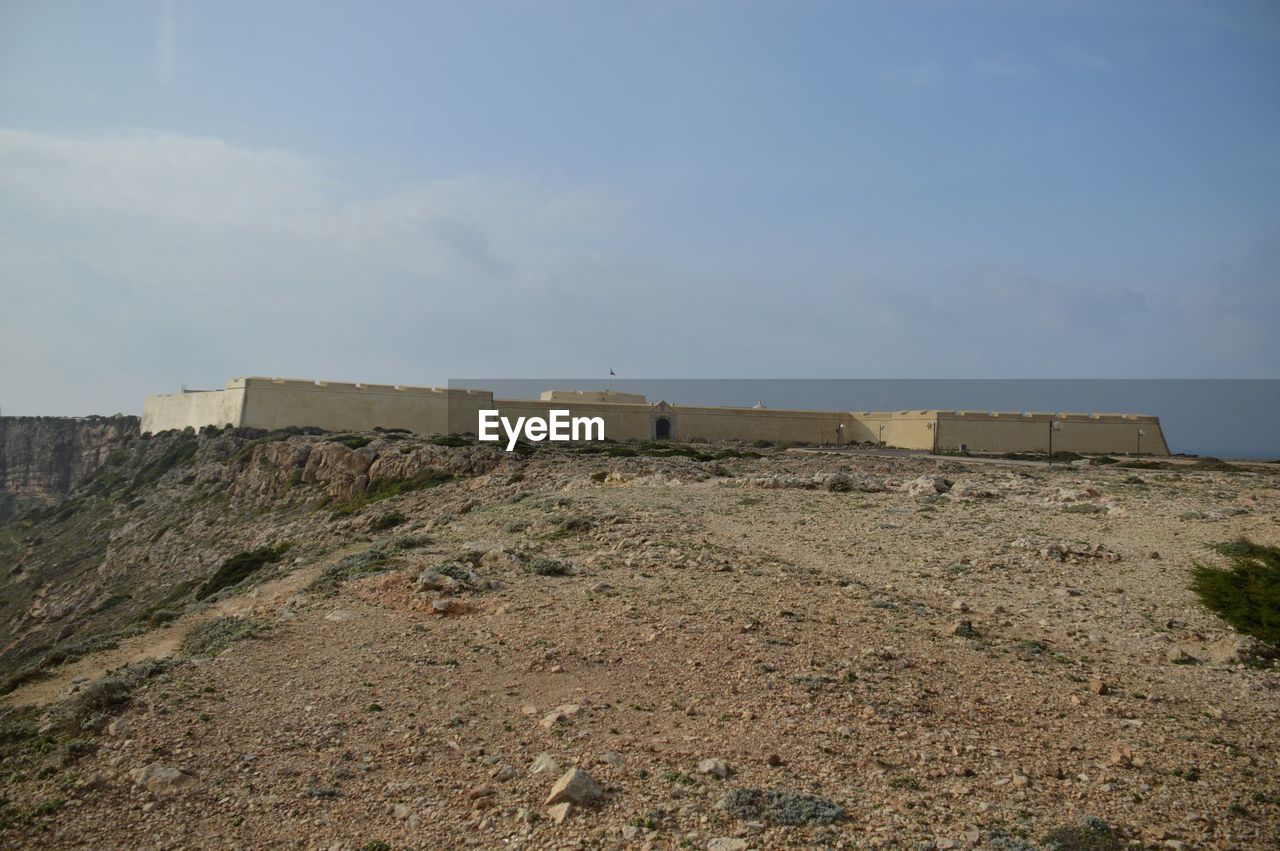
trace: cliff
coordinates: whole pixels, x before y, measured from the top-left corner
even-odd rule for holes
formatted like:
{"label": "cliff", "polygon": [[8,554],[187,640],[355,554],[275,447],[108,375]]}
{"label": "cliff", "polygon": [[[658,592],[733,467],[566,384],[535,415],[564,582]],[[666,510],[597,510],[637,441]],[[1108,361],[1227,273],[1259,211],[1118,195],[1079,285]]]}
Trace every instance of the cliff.
{"label": "cliff", "polygon": [[0,417],[0,521],[6,520],[19,506],[57,502],[86,481],[102,466],[113,451],[123,448],[139,436],[139,421],[136,416],[70,418],[60,417]]}

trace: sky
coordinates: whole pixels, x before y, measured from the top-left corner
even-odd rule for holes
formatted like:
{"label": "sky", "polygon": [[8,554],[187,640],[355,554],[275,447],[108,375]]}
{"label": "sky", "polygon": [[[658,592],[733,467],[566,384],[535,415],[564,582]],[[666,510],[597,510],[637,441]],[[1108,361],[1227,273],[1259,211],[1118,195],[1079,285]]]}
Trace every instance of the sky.
{"label": "sky", "polygon": [[243,374],[440,386],[463,375],[670,378],[1278,378],[1280,366],[1280,6],[1272,2],[910,2],[662,2],[322,2],[0,0],[0,410],[5,414],[138,413],[147,394],[217,386]]}

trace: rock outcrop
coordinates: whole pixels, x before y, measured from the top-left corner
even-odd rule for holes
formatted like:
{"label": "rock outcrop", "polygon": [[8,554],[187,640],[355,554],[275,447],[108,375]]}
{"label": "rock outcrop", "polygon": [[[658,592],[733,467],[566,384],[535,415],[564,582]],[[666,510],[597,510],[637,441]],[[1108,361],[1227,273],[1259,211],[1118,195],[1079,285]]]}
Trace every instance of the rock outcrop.
{"label": "rock outcrop", "polygon": [[19,506],[25,504],[50,504],[61,500],[73,489],[87,481],[106,461],[112,452],[125,446],[139,436],[139,421],[137,417],[120,415],[108,417],[0,417],[0,523]]}

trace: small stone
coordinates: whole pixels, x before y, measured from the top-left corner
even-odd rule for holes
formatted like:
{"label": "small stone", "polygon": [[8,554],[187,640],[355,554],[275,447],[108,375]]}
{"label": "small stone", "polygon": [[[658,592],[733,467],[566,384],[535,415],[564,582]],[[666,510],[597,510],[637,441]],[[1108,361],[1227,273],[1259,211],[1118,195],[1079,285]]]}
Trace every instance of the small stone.
{"label": "small stone", "polygon": [[1169,650],[1167,654],[1167,660],[1175,664],[1187,664],[1196,662],[1195,658],[1185,651],[1184,649],[1175,647]]}
{"label": "small stone", "polygon": [[625,768],[625,758],[620,754],[614,751],[606,751],[602,756],[601,761],[615,769],[620,771]]}
{"label": "small stone", "polygon": [[548,815],[555,824],[560,825],[569,817],[572,811],[572,803],[566,801],[550,807],[548,810]]}
{"label": "small stone", "polygon": [[453,598],[440,598],[432,601],[432,610],[438,614],[447,614],[454,610],[457,604]]}
{"label": "small stone", "polygon": [[549,729],[568,722],[568,716],[559,710],[553,710],[545,715],[539,722],[543,728]]}
{"label": "small stone", "polygon": [[978,631],[974,628],[971,620],[966,619],[958,622],[953,631],[953,635],[964,638],[975,638],[979,637]]}
{"label": "small stone", "polygon": [[563,673],[564,669],[562,665],[556,665],[550,667],[550,673],[554,674]]}
{"label": "small stone", "polygon": [[136,784],[157,795],[173,793],[182,787],[194,782],[194,778],[183,771],[156,763],[154,763],[143,768],[132,771],[130,775]]}
{"label": "small stone", "polygon": [[1118,747],[1113,750],[1110,761],[1113,766],[1124,768],[1132,767],[1134,763],[1133,751],[1127,747]]}
{"label": "small stone", "polygon": [[558,804],[566,801],[581,804],[595,803],[603,794],[604,788],[582,769],[574,768],[569,770],[558,779],[545,801],[544,805]]}
{"label": "small stone", "polygon": [[411,813],[410,807],[402,803],[393,805],[392,814],[395,819],[403,821],[408,819]]}
{"label": "small stone", "polygon": [[519,769],[512,765],[503,765],[493,772],[492,777],[496,780],[503,782],[514,779],[520,775]]}
{"label": "small stone", "polygon": [[782,757],[775,753],[770,753],[766,759],[766,764],[771,767],[780,767],[783,763]]}
{"label": "small stone", "polygon": [[640,828],[634,825],[627,825],[622,828],[621,832],[623,839],[630,841],[635,841],[640,837],[641,833]]}
{"label": "small stone", "polygon": [[717,758],[709,758],[700,761],[697,767],[697,771],[702,774],[710,774],[722,780],[727,778],[731,772],[731,768],[725,760]]}
{"label": "small stone", "polygon": [[1017,788],[1028,788],[1031,784],[1031,779],[1028,775],[1021,773],[1013,775],[1011,782],[1012,785]]}
{"label": "small stone", "polygon": [[1090,688],[1091,692],[1096,695],[1103,696],[1109,694],[1109,687],[1101,678],[1096,678],[1091,681]]}
{"label": "small stone", "polygon": [[127,738],[131,729],[131,724],[126,718],[115,718],[107,726],[106,730],[109,735],[123,738]]}
{"label": "small stone", "polygon": [[472,800],[476,800],[489,797],[494,794],[493,788],[485,784],[481,784],[471,789],[468,794],[468,798]]}
{"label": "small stone", "polygon": [[740,838],[726,837],[717,837],[710,840],[707,845],[707,851],[746,851],[748,848],[748,843],[744,840]]}
{"label": "small stone", "polygon": [[553,757],[549,753],[543,752],[531,763],[529,770],[530,774],[559,773],[561,769],[559,765]]}
{"label": "small stone", "polygon": [[970,611],[970,606],[965,600],[955,600],[952,605],[952,610],[961,613],[966,613]]}

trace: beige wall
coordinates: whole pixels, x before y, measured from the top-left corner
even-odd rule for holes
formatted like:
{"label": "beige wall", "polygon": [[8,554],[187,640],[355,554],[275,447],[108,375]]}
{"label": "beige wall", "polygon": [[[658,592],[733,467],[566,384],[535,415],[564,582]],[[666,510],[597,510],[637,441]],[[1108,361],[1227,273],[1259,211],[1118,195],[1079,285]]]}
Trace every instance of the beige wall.
{"label": "beige wall", "polygon": [[1169,451],[1157,417],[1137,415],[1065,413],[1061,414],[1037,413],[939,412],[939,429],[938,448],[945,451],[957,449],[963,443],[971,450],[1001,452],[1043,452],[1048,450],[1050,422],[1056,420],[1062,423],[1061,429],[1053,433],[1053,450],[1093,453],[1114,452],[1135,452],[1138,447],[1137,429],[1146,431],[1140,442],[1142,454],[1168,455]]}
{"label": "beige wall", "polygon": [[229,382],[226,389],[215,391],[192,391],[179,394],[150,396],[146,399],[140,429],[142,433],[154,433],[191,426],[197,429],[207,425],[222,427],[229,424],[239,425],[245,396],[243,384]]}
{"label": "beige wall", "polygon": [[1157,417],[1119,414],[1031,414],[947,411],[835,412],[655,405],[598,401],[590,394],[535,400],[494,400],[488,391],[263,378],[247,378],[230,380],[224,390],[148,397],[141,426],[144,432],[228,424],[271,430],[289,427],[316,427],[332,431],[401,428],[422,433],[478,433],[478,411],[496,407],[504,417],[547,417],[551,409],[569,409],[574,416],[602,417],[607,438],[620,441],[652,439],[657,416],[670,419],[673,439],[834,443],[837,425],[844,424],[843,443],[883,441],[887,446],[919,450],[956,450],[962,444],[975,451],[1046,451],[1050,419],[1062,420],[1063,428],[1054,434],[1054,450],[1089,452],[1134,452],[1137,448],[1136,429],[1145,428],[1141,451],[1155,455],[1169,454]]}

